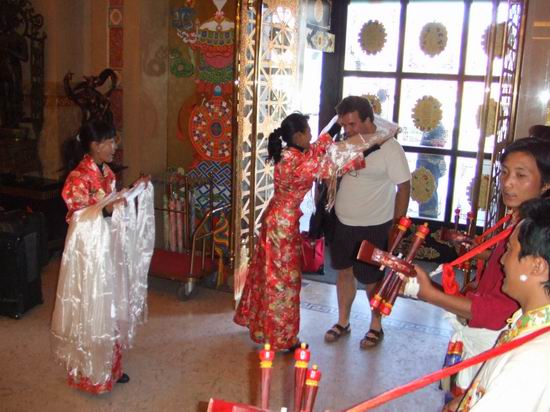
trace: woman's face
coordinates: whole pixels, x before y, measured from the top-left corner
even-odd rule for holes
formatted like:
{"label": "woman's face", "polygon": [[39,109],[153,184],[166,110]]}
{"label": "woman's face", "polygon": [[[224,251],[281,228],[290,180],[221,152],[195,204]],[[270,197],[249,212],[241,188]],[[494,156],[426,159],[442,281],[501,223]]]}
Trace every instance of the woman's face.
{"label": "woman's face", "polygon": [[114,153],[115,155],[116,148],[115,137],[107,139],[100,142],[91,142],[91,155],[94,160],[97,164],[109,163],[113,161]]}
{"label": "woman's face", "polygon": [[502,189],[501,193],[504,204],[509,208],[516,210],[524,202],[531,199],[539,197],[545,189],[542,184],[542,178],[534,158],[530,153],[522,152],[512,152],[506,158],[502,165],[502,169],[500,175],[500,180]]}
{"label": "woman's face", "polygon": [[303,132],[298,132],[294,134],[293,139],[293,143],[298,146],[304,149],[304,150],[308,150],[310,146],[310,142],[312,137],[311,130],[309,126],[307,126],[306,130]]}

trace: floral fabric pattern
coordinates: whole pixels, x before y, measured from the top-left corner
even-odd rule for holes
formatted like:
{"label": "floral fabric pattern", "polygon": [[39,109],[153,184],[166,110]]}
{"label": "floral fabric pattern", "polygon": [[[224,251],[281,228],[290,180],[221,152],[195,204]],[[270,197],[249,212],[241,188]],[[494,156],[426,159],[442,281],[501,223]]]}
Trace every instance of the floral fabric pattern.
{"label": "floral fabric pattern", "polygon": [[254,256],[248,269],[248,273],[242,295],[234,319],[236,323],[249,328],[251,339],[258,343],[270,343],[273,350],[284,350],[295,344],[299,329],[300,318],[301,260],[301,237],[299,231],[299,220],[302,214],[300,205],[305,195],[311,188],[314,180],[320,169],[320,161],[331,141],[330,135],[322,135],[305,153],[294,148],[284,149],[280,163],[276,164],[274,174],[274,194],[264,213],[259,237]]}
{"label": "floral fabric pattern", "polygon": [[95,204],[113,191],[115,186],[115,176],[111,169],[105,164],[103,164],[103,173],[99,167],[89,155],[85,155],[83,159],[75,169],[69,173],[64,185],[62,192],[62,196],[68,208],[68,213],[66,219],[69,222],[74,211],[82,209],[91,205]]}

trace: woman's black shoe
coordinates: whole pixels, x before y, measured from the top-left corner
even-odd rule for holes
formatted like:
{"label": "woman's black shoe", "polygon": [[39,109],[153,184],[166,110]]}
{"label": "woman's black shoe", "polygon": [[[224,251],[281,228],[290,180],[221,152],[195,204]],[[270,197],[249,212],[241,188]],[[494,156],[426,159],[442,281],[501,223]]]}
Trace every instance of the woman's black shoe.
{"label": "woman's black shoe", "polygon": [[126,373],[123,373],[121,377],[117,380],[117,383],[125,383],[129,382],[130,378],[129,377]]}
{"label": "woman's black shoe", "polygon": [[[294,353],[296,349],[300,348],[302,342],[299,341],[290,347],[284,350],[285,353]],[[304,342],[305,344],[305,348],[308,349],[309,347],[309,345],[308,344]]]}

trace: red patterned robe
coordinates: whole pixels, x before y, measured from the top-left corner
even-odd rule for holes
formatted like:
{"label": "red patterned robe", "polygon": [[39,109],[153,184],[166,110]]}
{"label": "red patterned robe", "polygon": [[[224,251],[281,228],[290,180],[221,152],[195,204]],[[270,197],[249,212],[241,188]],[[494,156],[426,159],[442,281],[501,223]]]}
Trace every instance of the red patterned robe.
{"label": "red patterned robe", "polygon": [[[89,155],[85,155],[83,159],[74,170],[70,172],[65,182],[62,192],[62,196],[68,208],[67,221],[71,220],[72,214],[76,211],[97,203],[114,190],[115,186],[115,175],[107,164],[103,164],[103,172]],[[119,344],[115,344],[113,348],[113,357],[112,378],[103,384],[93,384],[86,376],[80,376],[76,380],[68,373],[68,384],[71,386],[93,394],[99,394],[111,391],[114,383],[122,376],[121,352]]]}
{"label": "red patterned robe", "polygon": [[68,208],[68,213],[66,218],[67,222],[70,222],[73,212],[95,204],[113,191],[115,186],[115,175],[106,163],[103,164],[103,174],[99,167],[89,155],[85,155],[82,160],[75,169],[70,172],[65,182],[62,192],[62,196]]}
{"label": "red patterned robe", "polygon": [[315,177],[319,171],[321,160],[331,142],[330,135],[322,135],[305,153],[293,148],[283,150],[281,161],[275,165],[274,178],[274,194],[263,214],[260,233],[254,256],[250,265],[243,292],[234,319],[237,324],[248,327],[253,341],[260,343],[270,342],[273,350],[286,349],[297,343],[300,319],[301,259],[301,237],[299,231],[299,220],[302,214],[300,205],[305,195],[311,188]]}

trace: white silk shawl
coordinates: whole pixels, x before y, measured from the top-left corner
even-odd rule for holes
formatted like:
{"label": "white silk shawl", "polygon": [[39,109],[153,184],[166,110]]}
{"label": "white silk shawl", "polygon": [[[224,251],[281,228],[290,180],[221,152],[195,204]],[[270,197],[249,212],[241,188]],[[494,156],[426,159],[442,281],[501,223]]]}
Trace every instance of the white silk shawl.
{"label": "white silk shawl", "polygon": [[[130,347],[135,336],[136,326],[146,320],[147,306],[146,302],[147,284],[147,274],[153,250],[155,236],[152,185],[143,183],[126,193],[113,193],[96,204],[75,212],[70,222],[61,264],[55,305],[52,320],[52,350],[56,359],[66,366],[68,373],[74,378],[87,377],[92,384],[103,384],[111,378],[115,341],[123,348]],[[103,217],[102,208],[122,196],[127,197],[127,206],[120,203],[116,206],[111,219]]]}

